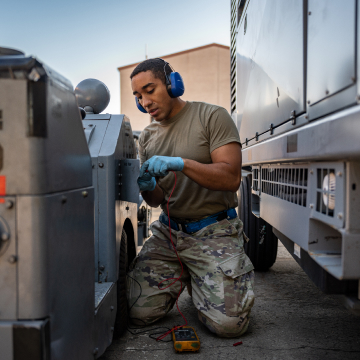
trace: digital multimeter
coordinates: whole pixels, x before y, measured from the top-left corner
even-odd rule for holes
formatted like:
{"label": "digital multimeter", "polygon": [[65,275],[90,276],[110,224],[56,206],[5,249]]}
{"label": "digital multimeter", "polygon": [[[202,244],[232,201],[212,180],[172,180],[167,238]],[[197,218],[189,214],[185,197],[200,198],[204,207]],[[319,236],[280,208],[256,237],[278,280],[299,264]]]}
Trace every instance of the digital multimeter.
{"label": "digital multimeter", "polygon": [[200,342],[198,337],[193,327],[187,326],[185,326],[173,331],[172,335],[174,344],[174,348],[176,352],[189,351],[197,352],[200,348]]}

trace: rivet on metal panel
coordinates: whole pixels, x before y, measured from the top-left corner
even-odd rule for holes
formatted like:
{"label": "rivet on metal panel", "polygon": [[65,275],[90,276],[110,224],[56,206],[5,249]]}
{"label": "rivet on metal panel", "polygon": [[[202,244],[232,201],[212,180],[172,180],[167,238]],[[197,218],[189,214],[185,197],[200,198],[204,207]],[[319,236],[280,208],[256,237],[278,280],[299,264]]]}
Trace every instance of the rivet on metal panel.
{"label": "rivet on metal panel", "polygon": [[61,203],[64,204],[67,202],[67,197],[66,196],[62,196],[61,199]]}
{"label": "rivet on metal panel", "polygon": [[85,199],[88,195],[88,191],[83,191],[82,194]]}
{"label": "rivet on metal panel", "polygon": [[8,258],[8,262],[12,264],[16,263],[18,259],[16,255],[12,255]]}
{"label": "rivet on metal panel", "polygon": [[311,174],[315,173],[314,172],[311,168],[310,173]]}
{"label": "rivet on metal panel", "polygon": [[343,218],[343,214],[342,213],[338,213],[337,217],[339,218],[337,219],[342,219]]}
{"label": "rivet on metal panel", "polygon": [[11,209],[12,208],[14,204],[13,201],[9,200],[6,202],[6,207],[7,209]]}
{"label": "rivet on metal panel", "polygon": [[341,177],[343,175],[341,171],[338,171],[337,174],[338,177]]}
{"label": "rivet on metal panel", "polygon": [[310,104],[311,103],[309,99],[307,102],[307,104]]}
{"label": "rivet on metal panel", "polygon": [[105,266],[104,265],[100,265],[99,268],[102,272],[105,268]]}
{"label": "rivet on metal panel", "polygon": [[304,118],[307,119],[310,117],[307,115],[305,115]]}
{"label": "rivet on metal panel", "polygon": [[102,168],[104,167],[104,164],[103,163],[99,163],[99,167]]}
{"label": "rivet on metal panel", "polygon": [[329,94],[329,90],[326,90],[325,93],[327,96]]}
{"label": "rivet on metal panel", "polygon": [[110,310],[113,311],[114,310],[114,306],[110,306]]}
{"label": "rivet on metal panel", "polygon": [[1,235],[1,240],[6,241],[10,239],[10,234],[6,232],[3,232]]}
{"label": "rivet on metal panel", "polygon": [[98,348],[96,348],[93,350],[93,354],[96,355],[98,354]]}
{"label": "rivet on metal panel", "polygon": [[314,208],[314,204],[310,204],[309,206],[311,209]]}
{"label": "rivet on metal panel", "polygon": [[311,11],[310,12],[309,10],[308,15],[311,15]]}

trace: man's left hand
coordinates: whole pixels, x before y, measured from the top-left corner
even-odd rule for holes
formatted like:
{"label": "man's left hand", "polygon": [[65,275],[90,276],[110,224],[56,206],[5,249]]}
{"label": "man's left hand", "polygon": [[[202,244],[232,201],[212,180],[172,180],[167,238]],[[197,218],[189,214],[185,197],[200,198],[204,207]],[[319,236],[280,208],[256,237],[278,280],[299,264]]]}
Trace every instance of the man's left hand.
{"label": "man's left hand", "polygon": [[146,171],[152,176],[166,176],[170,170],[177,171],[182,171],[184,167],[184,160],[180,157],[157,156],[153,156],[142,165],[140,172],[141,177]]}

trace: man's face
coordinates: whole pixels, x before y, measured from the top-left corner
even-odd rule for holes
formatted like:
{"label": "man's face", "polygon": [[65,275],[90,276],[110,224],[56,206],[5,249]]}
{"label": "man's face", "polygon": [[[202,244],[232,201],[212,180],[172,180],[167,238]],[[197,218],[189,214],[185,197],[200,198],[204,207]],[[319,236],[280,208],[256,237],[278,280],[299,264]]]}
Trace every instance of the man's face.
{"label": "man's face", "polygon": [[152,71],[147,71],[145,72],[141,72],[136,75],[132,78],[131,82],[133,93],[139,100],[139,102],[142,106],[156,121],[160,121],[168,119],[174,105],[173,100],[167,92],[166,85],[159,79],[155,77]]}

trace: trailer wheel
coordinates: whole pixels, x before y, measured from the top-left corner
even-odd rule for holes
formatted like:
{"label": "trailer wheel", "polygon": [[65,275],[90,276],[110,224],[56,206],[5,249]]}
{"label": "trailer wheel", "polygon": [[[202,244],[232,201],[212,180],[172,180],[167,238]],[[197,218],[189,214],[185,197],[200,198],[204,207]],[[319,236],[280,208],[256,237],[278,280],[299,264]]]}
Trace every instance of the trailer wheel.
{"label": "trailer wheel", "polygon": [[126,331],[128,324],[128,309],[126,291],[126,276],[128,269],[128,264],[127,241],[127,235],[125,230],[123,228],[122,233],[120,247],[119,270],[119,276],[117,282],[117,312],[115,321],[114,332],[114,338],[118,338],[120,336]]}
{"label": "trailer wheel", "polygon": [[[272,231],[272,226],[260,218],[258,218],[251,212],[251,178],[247,176],[243,178],[241,183],[239,192],[240,192],[239,210],[240,218],[244,225],[244,231],[251,241],[245,243],[244,248],[246,253],[252,262],[256,271],[266,271],[275,263],[277,254],[278,240]],[[260,244],[261,237],[264,237],[262,243]]]}

